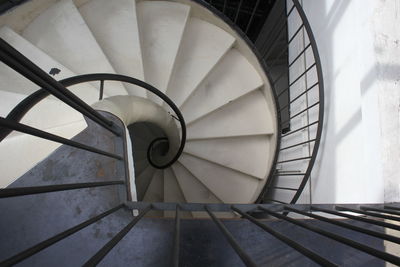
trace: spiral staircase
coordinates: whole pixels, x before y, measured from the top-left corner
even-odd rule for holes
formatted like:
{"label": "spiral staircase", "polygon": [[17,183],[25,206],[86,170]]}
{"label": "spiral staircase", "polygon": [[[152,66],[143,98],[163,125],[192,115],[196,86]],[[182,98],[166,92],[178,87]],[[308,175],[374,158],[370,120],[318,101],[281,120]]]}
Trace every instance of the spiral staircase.
{"label": "spiral staircase", "polygon": [[[116,73],[142,79],[167,95],[180,109],[185,119],[187,130],[187,140],[183,154],[170,168],[158,170],[147,162],[147,151],[134,150],[135,176],[138,199],[150,202],[246,203],[253,203],[259,196],[271,168],[276,144],[277,125],[273,95],[267,79],[255,57],[234,32],[230,30],[211,13],[195,3],[184,4],[176,2],[150,1],[121,1],[117,4],[109,1],[90,1],[78,6],[67,0],[54,3],[17,33],[5,25],[1,30],[1,37],[29,57],[45,71],[55,67],[61,71],[55,78],[88,73]],[[106,98],[114,95],[130,95],[142,97],[162,105],[162,100],[140,88],[116,83],[105,85],[104,98],[115,105],[116,98]],[[66,136],[70,137],[82,130],[83,120],[76,117],[73,111],[63,111],[63,131],[71,133]],[[4,66],[1,72],[4,88],[33,88],[20,81],[22,77],[8,73]],[[93,86],[87,85],[91,88],[80,88],[76,94],[91,105],[99,95]],[[145,134],[146,140],[133,138],[133,146],[140,142],[145,146],[158,137],[139,128],[138,135]],[[59,129],[60,125],[45,118],[42,127],[50,131]],[[18,174],[21,175],[42,158],[38,158]],[[22,144],[16,136],[11,142]],[[94,106],[99,110],[104,103],[98,103]],[[12,96],[16,93],[24,96],[23,92],[8,92]],[[42,122],[31,119],[35,125]],[[61,112],[48,108],[48,112]],[[9,141],[5,140],[1,145],[6,146]],[[124,122],[130,125],[137,121]],[[19,83],[17,87],[7,85]],[[130,98],[133,106],[135,98]],[[5,167],[10,162],[3,162]]]}
{"label": "spiral staircase", "polygon": [[[220,1],[220,12],[203,1],[183,0],[153,1],[149,0],[32,0],[0,16],[1,58],[4,63],[0,67],[0,111],[1,115],[0,144],[2,178],[0,182],[0,209],[10,214],[0,224],[6,230],[2,239],[1,265],[50,266],[56,264],[51,248],[56,256],[78,244],[86,244],[60,265],[111,266],[124,266],[133,259],[140,265],[167,266],[191,262],[192,266],[204,266],[204,259],[192,259],[193,254],[180,252],[181,231],[189,235],[187,243],[203,235],[189,236],[199,230],[208,229],[208,218],[214,221],[238,256],[231,256],[222,245],[211,264],[222,266],[258,265],[239,245],[227,228],[248,232],[253,223],[275,238],[267,249],[272,249],[279,241],[306,257],[296,264],[317,264],[335,266],[332,256],[322,255],[318,248],[309,249],[287,235],[275,230],[274,222],[262,223],[254,218],[273,217],[318,233],[392,263],[400,263],[397,257],[317,228],[306,222],[297,221],[286,215],[290,212],[344,226],[330,219],[305,212],[302,205],[295,205],[307,183],[318,151],[323,121],[323,83],[318,53],[311,29],[297,0],[283,9],[284,27],[276,23],[257,50],[237,26],[241,9],[248,13],[249,22],[242,30],[248,32],[260,5],[260,0],[254,1],[254,8],[247,12],[245,2],[240,0],[231,20],[226,16],[233,7],[226,1]],[[162,242],[149,246],[158,257],[148,259],[141,240],[148,240],[147,233],[159,233]],[[302,32],[309,40],[297,54],[290,54],[287,49]],[[327,204],[307,208],[346,217],[338,208]],[[289,58],[287,73],[276,75],[274,69],[281,56]],[[294,12],[300,17],[299,29],[287,21]],[[75,234],[92,225],[99,227],[92,233]],[[139,239],[127,233],[137,224]],[[396,238],[374,233],[384,240],[399,242]],[[169,217],[175,218],[174,237],[170,236],[171,221]],[[313,61],[309,63],[298,59],[308,56],[312,50]],[[362,212],[360,208],[349,205],[340,209]],[[29,230],[37,223],[46,228],[37,232]],[[202,255],[208,248],[188,246]],[[292,71],[298,62],[305,63],[303,70]],[[286,36],[283,45],[276,47],[282,33]],[[299,136],[305,129],[308,135],[305,140]],[[306,148],[307,154],[299,153],[298,149]],[[297,86],[304,77],[305,87]],[[283,77],[287,77],[287,83],[280,86]],[[19,202],[17,196],[24,196],[25,202]],[[383,207],[393,213],[396,207]],[[130,244],[117,245],[123,239]],[[357,222],[357,216],[347,217]],[[132,245],[138,254],[130,252]],[[84,241],[94,236],[93,242]],[[240,239],[245,242],[245,233]]]}

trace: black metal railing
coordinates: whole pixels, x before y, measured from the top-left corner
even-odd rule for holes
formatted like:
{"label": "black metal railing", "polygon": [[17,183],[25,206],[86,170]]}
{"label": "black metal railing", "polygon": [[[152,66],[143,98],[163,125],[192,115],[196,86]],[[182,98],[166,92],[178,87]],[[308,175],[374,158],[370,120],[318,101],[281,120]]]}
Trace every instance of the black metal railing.
{"label": "black metal railing", "polygon": [[[397,235],[388,234],[375,228],[371,231],[371,226],[378,226],[392,229],[400,230],[400,226],[394,223],[378,220],[382,218],[393,221],[400,221],[399,217],[390,216],[385,214],[399,215],[400,207],[398,203],[389,205],[377,204],[363,205],[349,204],[338,205],[330,204],[317,204],[313,205],[299,204],[282,205],[278,204],[213,204],[191,203],[164,203],[126,202],[95,216],[26,249],[0,262],[0,266],[10,266],[18,263],[36,254],[50,246],[91,225],[121,209],[139,210],[138,215],[133,217],[131,221],[92,256],[87,260],[84,266],[96,266],[130,231],[150,210],[167,211],[175,211],[174,237],[171,266],[179,266],[180,260],[180,212],[184,211],[191,212],[206,212],[213,221],[246,266],[258,266],[256,259],[251,258],[232,233],[216,215],[220,212],[235,212],[267,233],[316,263],[323,266],[335,266],[339,264],[311,248],[292,237],[290,233],[284,232],[275,224],[269,224],[264,220],[256,218],[254,214],[270,215],[278,220],[294,225],[316,234],[318,238],[314,238],[314,242],[320,242],[325,238],[329,239],[396,265],[400,265],[400,257],[385,251],[351,239],[342,234],[327,230],[318,225],[308,223],[302,220],[291,218],[287,213],[295,213],[348,230],[395,243],[400,245],[400,239]],[[346,213],[348,211],[367,215],[371,218],[357,216]],[[341,219],[331,218],[330,214],[341,217]],[[30,192],[25,194],[47,193],[43,192]],[[357,222],[364,222],[365,224],[360,226]],[[8,195],[7,198],[18,195]],[[351,220],[342,220],[350,217]],[[329,214],[324,216],[320,214]],[[258,246],[263,244],[255,244]]]}
{"label": "black metal railing", "polygon": [[[316,160],[322,133],[324,109],[324,87],[321,64],[316,42],[310,25],[302,7],[298,0],[282,1],[269,1],[269,7],[260,7],[259,1],[246,1],[245,7],[241,0],[206,0],[213,12],[224,18],[253,49],[261,62],[268,77],[274,93],[278,116],[278,127],[277,150],[274,157],[274,164],[268,177],[265,188],[258,198],[258,202],[296,203],[310,178],[312,170]],[[264,26],[254,25],[254,16],[258,16]],[[247,30],[255,26],[256,35],[250,35]],[[248,38],[252,39],[253,45]],[[239,22],[238,18],[243,18]],[[266,14],[270,16],[261,16]]]}
{"label": "black metal railing", "polygon": [[[321,64],[316,42],[311,27],[303,10],[298,0],[287,1],[293,4],[283,5],[283,19],[284,31],[281,27],[277,30],[282,33],[284,41],[281,45],[277,45],[279,38],[265,43],[266,48],[260,49],[263,51],[285,51],[287,60],[280,64],[284,66],[279,72],[274,69],[279,69],[278,58],[268,57],[268,52],[265,56],[269,76],[274,77],[273,84],[276,93],[279,112],[280,133],[278,151],[275,168],[268,178],[263,200],[280,203],[296,203],[309,180],[317,155],[322,134],[324,107],[324,88]],[[287,80],[282,84],[278,85],[279,80]],[[283,54],[279,52],[278,57]]]}
{"label": "black metal railing", "polygon": [[[72,107],[83,115],[91,119],[113,133],[119,136],[123,130],[114,128],[111,121],[106,120],[103,116],[88,105],[68,90],[67,87],[84,83],[100,82],[99,101],[103,98],[105,82],[115,82],[115,81],[137,85],[153,93],[162,99],[177,115],[170,115],[180,123],[181,135],[180,145],[173,158],[162,164],[158,164],[153,161],[151,153],[148,156],[149,163],[156,168],[163,169],[168,167],[178,160],[183,151],[186,140],[186,126],[183,116],[176,105],[167,96],[157,89],[149,84],[137,79],[123,75],[111,74],[89,74],[77,76],[58,81],[54,79],[0,38],[0,57],[3,62],[42,88],[36,91],[27,97],[22,101],[8,114],[6,118],[0,118],[0,142],[10,134],[13,130],[22,132],[46,139],[116,158],[121,160],[122,157],[81,144],[28,126],[20,123],[19,122],[27,112],[42,100],[51,94]],[[154,143],[153,141],[149,148],[150,152]]]}

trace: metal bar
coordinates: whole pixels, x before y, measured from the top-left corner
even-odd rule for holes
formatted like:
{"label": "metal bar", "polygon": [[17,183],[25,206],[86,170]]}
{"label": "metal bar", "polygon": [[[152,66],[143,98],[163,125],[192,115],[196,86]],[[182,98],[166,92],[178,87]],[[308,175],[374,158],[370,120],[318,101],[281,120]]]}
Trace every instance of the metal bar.
{"label": "metal bar", "polygon": [[278,34],[274,36],[274,38],[270,46],[267,48],[262,57],[265,59],[268,58],[268,57],[275,46],[277,41],[279,40],[279,36],[280,36],[287,25],[287,20],[285,20],[285,23],[279,29]]}
{"label": "metal bar", "polygon": [[[285,88],[283,92],[288,89],[299,80],[308,72],[317,64],[315,63],[313,63],[302,73],[298,76],[297,77],[293,82],[291,82],[287,88]],[[289,72],[289,68],[283,72],[282,73],[278,78],[273,81],[272,80],[272,84],[276,84],[285,74]],[[279,93],[278,98],[280,95]]]}
{"label": "metal bar", "polygon": [[237,10],[234,21],[234,22],[236,25],[240,12],[243,2],[243,0],[240,0]]}
{"label": "metal bar", "polygon": [[311,43],[310,43],[298,54],[300,55],[297,55],[295,59],[291,60],[293,61],[288,65],[289,68],[302,56],[309,47],[311,47]]}
{"label": "metal bar", "polygon": [[316,233],[332,239],[336,241],[354,248],[379,258],[397,265],[400,265],[400,258],[391,254],[381,251],[352,240],[344,237],[324,230],[314,226],[289,217],[283,215],[259,206],[260,209],[273,216],[291,223]]}
{"label": "metal bar", "polygon": [[232,235],[228,230],[215,215],[211,212],[207,206],[208,205],[205,205],[205,209],[206,211],[218,227],[238,255],[245,264],[247,266],[257,266],[256,264],[250,257],[240,246]]}
{"label": "metal bar", "polygon": [[316,63],[314,63],[308,67],[302,74],[297,77],[294,81],[289,84],[289,88],[290,87],[293,85],[299,80],[310,70],[315,66],[316,66]]}
{"label": "metal bar", "polygon": [[302,176],[306,174],[304,173],[276,173],[278,174],[274,174],[274,176]]}
{"label": "metal bar", "polygon": [[384,215],[377,213],[370,212],[354,209],[341,206],[335,206],[336,209],[340,211],[348,211],[352,212],[366,215],[374,217],[382,218],[384,219],[398,221],[400,222],[400,218],[398,217],[391,216],[387,215]]}
{"label": "metal bar", "polygon": [[302,96],[308,92],[320,83],[318,82],[317,82],[303,92],[297,96],[287,104],[284,106],[280,108],[280,112],[281,111],[286,108],[291,104],[297,100]]}
{"label": "metal bar", "polygon": [[[137,201],[133,202],[128,200],[125,204],[128,209],[135,210],[139,210],[144,209],[147,205],[152,204],[152,209],[162,211],[176,211],[176,206],[178,203],[181,211],[191,211],[189,212],[198,211],[204,211],[204,206],[207,205],[210,210],[214,212],[232,212],[231,208],[232,204],[214,203],[215,204],[207,203],[191,203],[151,202],[153,203]],[[288,206],[304,210],[310,209],[310,204],[297,204],[283,203],[286,205],[282,205],[270,203],[265,203],[263,204],[234,204],[235,206],[244,211],[246,211],[258,208],[260,206],[274,209],[278,208],[282,208],[282,211],[284,206]],[[333,210],[335,205],[340,205],[338,204],[328,204],[313,204],[312,207],[323,208]],[[342,206],[349,207],[354,207],[358,204],[339,204]],[[369,204],[367,205],[381,207],[382,203],[376,204]],[[290,172],[296,172],[294,169]],[[364,218],[366,217],[360,216],[356,216],[359,217]]]}
{"label": "metal bar", "polygon": [[180,208],[178,204],[176,205],[175,222],[175,233],[174,240],[173,259],[173,266],[175,267],[179,267],[179,255],[180,237]]}
{"label": "metal bar", "polygon": [[[291,86],[292,86],[299,80],[311,69],[315,66],[316,66],[316,63],[314,63],[311,65],[300,75],[292,82],[290,83],[288,87],[285,88],[282,92],[277,95],[278,99],[286,90],[289,90]],[[280,77],[273,82],[274,85],[282,76]]]}
{"label": "metal bar", "polygon": [[156,95],[169,105],[170,107],[175,113],[179,119],[180,126],[181,130],[181,142],[178,150],[174,157],[167,163],[162,166],[157,166],[157,168],[166,168],[174,163],[180,156],[183,151],[185,145],[187,132],[184,118],[178,107],[174,103],[173,101],[160,91],[156,88],[149,84],[145,82],[128,76],[113,74],[96,73],[94,74],[87,74],[73,77],[65,79],[61,81],[63,84],[70,85],[75,85],[81,83],[103,80],[108,81],[116,81],[126,83],[134,84],[143,88],[151,92]]}
{"label": "metal bar", "polygon": [[226,9],[227,3],[228,0],[224,0],[223,7],[223,13],[225,14],[226,13]]}
{"label": "metal bar", "polygon": [[[39,102],[49,95],[49,93],[43,89],[39,89],[27,97],[25,98],[14,107],[9,113],[6,118],[14,121],[18,121],[19,122],[28,111]],[[11,129],[4,128],[0,128],[0,142],[6,138],[12,131]]]}
{"label": "metal bar", "polygon": [[315,206],[311,206],[311,209],[315,211],[318,211],[331,214],[334,215],[349,218],[355,220],[364,222],[380,226],[400,231],[400,226],[398,225],[393,224],[385,222],[375,220],[362,217],[348,214],[327,209],[321,208]]}
{"label": "metal bar", "polygon": [[82,266],[84,266],[88,267],[89,266],[95,266],[111,251],[113,247],[117,245],[122,238],[128,233],[145,214],[150,210],[151,210],[151,204],[146,207],[146,208],[141,211],[140,211],[139,215],[133,218],[133,220],[118,233],[108,242],[93,256]]}
{"label": "metal bar", "polygon": [[[256,5],[255,5],[251,14],[251,16],[247,25],[245,32],[245,34],[247,34],[252,23],[254,19],[255,14],[258,8],[260,1],[261,0],[257,0]],[[224,2],[224,11],[225,9],[226,0]]]}
{"label": "metal bar", "polygon": [[396,207],[387,205],[384,205],[384,208],[387,209],[399,210],[400,212],[400,207]]}
{"label": "metal bar", "polygon": [[286,123],[303,113],[320,104],[320,101],[319,101],[315,103],[300,111],[294,115],[289,118],[289,119],[282,122],[280,123],[282,124]]}
{"label": "metal bar", "polygon": [[368,211],[373,211],[382,213],[386,213],[400,216],[400,212],[392,210],[383,209],[371,207],[365,206],[360,206],[360,209]]}
{"label": "metal bar", "polygon": [[322,266],[338,266],[312,251],[306,248],[305,247],[286,236],[281,234],[265,224],[264,224],[257,220],[253,217],[245,213],[239,209],[235,207],[232,207],[232,211],[233,210],[250,221],[270,234],[277,239],[281,241],[296,250],[300,253]]}
{"label": "metal bar", "polygon": [[[267,59],[269,55],[276,43],[276,41],[280,38],[278,38],[284,29],[287,28],[288,22],[288,18],[294,9],[296,7],[293,5],[289,12],[286,16],[286,18],[285,22],[282,26],[278,31],[278,34],[274,37],[273,41],[270,46],[267,50],[263,55],[263,58]],[[273,26],[273,29],[270,34],[272,36],[273,31],[274,31],[277,24],[277,23]],[[263,47],[267,42],[272,38],[268,38],[266,42],[264,42]],[[279,18],[277,21],[278,22],[283,13],[281,13],[278,18]],[[284,11],[286,11],[286,4],[283,10]]]}
{"label": "metal bar", "polygon": [[[232,10],[232,12],[236,12],[237,7],[236,2],[236,1],[221,0],[214,3],[213,2],[213,7],[217,9],[221,12],[225,13],[223,9],[224,1],[226,1],[226,11],[228,11]],[[251,15],[253,10],[251,7],[243,6],[242,10],[241,11],[242,14]],[[255,17],[265,17],[264,10],[257,10],[255,14]],[[209,2],[210,1],[206,0],[205,2]]]}
{"label": "metal bar", "polygon": [[[283,9],[279,15],[278,14],[277,19],[272,27],[271,26],[270,36],[272,36],[272,34],[275,30],[284,14],[286,10],[284,7]],[[268,42],[269,40],[270,42],[271,37],[267,38],[266,38],[262,45],[259,47],[265,47]]]}
{"label": "metal bar", "polygon": [[0,266],[9,266],[14,265],[35,254],[65,238],[92,224],[100,220],[110,214],[120,209],[125,205],[122,204],[109,210],[96,216],[81,223],[69,229],[54,236],[35,245],[7,259],[1,262],[0,261]]}
{"label": "metal bar", "polygon": [[276,162],[279,163],[277,164],[290,162],[304,160],[312,158],[309,156],[308,157],[304,157],[287,160],[281,161]]}
{"label": "metal bar", "polygon": [[102,100],[103,99],[104,89],[104,80],[100,80],[100,93],[99,100]]}
{"label": "metal bar", "polygon": [[296,191],[299,189],[295,188],[291,188],[285,187],[271,186],[272,187],[268,187],[271,188],[281,190]]}
{"label": "metal bar", "polygon": [[98,112],[88,105],[78,97],[72,93],[61,84],[50,76],[40,68],[2,39],[0,37],[0,59],[7,65],[25,77],[52,94],[82,114],[90,118],[105,128],[118,136],[119,132],[112,128],[113,123],[105,118]]}
{"label": "metal bar", "polygon": [[310,143],[315,141],[317,139],[313,139],[306,141],[299,143],[298,143],[294,145],[288,146],[280,149],[281,151],[284,150],[299,146],[305,144]]}
{"label": "metal bar", "polygon": [[292,131],[291,131],[288,133],[284,135],[282,135],[282,138],[286,137],[300,131],[310,127],[318,123],[318,121],[316,121],[307,125]]}
{"label": "metal bar", "polygon": [[287,74],[289,73],[290,69],[288,68],[286,69],[284,69],[286,70],[282,72],[276,79],[272,81],[272,85],[273,83],[274,85],[282,78]]}
{"label": "metal bar", "polygon": [[[71,107],[99,124],[108,130],[112,132],[118,136],[118,132],[113,129],[108,125],[103,122],[91,114],[82,109],[78,104],[74,102],[70,99],[65,97],[59,90],[55,90],[53,86],[46,82],[38,76],[31,72],[31,70],[22,65],[7,54],[3,51],[2,51],[0,47],[0,59],[6,64],[25,77],[26,77],[34,83],[41,87]],[[0,39],[0,44],[1,46],[1,37]]]}
{"label": "metal bar", "polygon": [[[304,25],[302,24],[290,39],[282,50],[276,58],[271,64],[268,69],[270,70],[275,67],[276,63],[284,52],[288,50],[287,49],[289,45],[296,36],[300,31]],[[284,73],[286,73],[285,71]],[[290,65],[289,66],[290,68]]]}
{"label": "metal bar", "polygon": [[124,184],[125,182],[121,180],[116,181],[95,182],[87,183],[78,183],[68,184],[54,185],[42,186],[26,187],[8,188],[0,189],[0,198],[3,198],[19,196],[37,194],[44,193],[61,191],[78,189],[94,187],[97,187],[113,185]]}
{"label": "metal bar", "polygon": [[266,201],[275,202],[276,203],[285,204],[285,205],[289,203],[287,203],[282,201],[271,199],[266,199]]}
{"label": "metal bar", "polygon": [[400,238],[390,235],[387,234],[374,231],[360,227],[351,224],[336,220],[328,218],[314,214],[296,209],[291,207],[284,207],[284,209],[293,212],[300,214],[319,220],[335,225],[362,233],[379,238],[390,241],[395,243],[400,244]]}
{"label": "metal bar", "polygon": [[67,145],[81,149],[99,154],[120,160],[124,159],[121,156],[101,150],[78,142],[61,137],[41,130],[19,123],[0,117],[0,126],[8,128],[31,135],[39,137],[44,139],[49,140]]}
{"label": "metal bar", "polygon": [[320,106],[318,112],[318,119],[319,123],[317,127],[315,141],[312,152],[311,157],[312,157],[307,167],[306,174],[300,184],[299,189],[296,193],[291,201],[291,204],[295,203],[299,198],[309,179],[314,165],[316,160],[319,147],[321,139],[324,119],[324,83],[320,57],[317,47],[316,41],[306,15],[301,5],[298,0],[292,0],[295,7],[303,23],[308,36],[308,38],[311,44],[314,57],[316,72],[319,84],[319,96]]}
{"label": "metal bar", "polygon": [[[294,10],[295,6],[293,5],[292,7],[286,15],[287,19],[289,17]],[[286,7],[285,8],[286,10]]]}
{"label": "metal bar", "polygon": [[301,30],[304,26],[303,22],[288,41],[288,45],[290,44]]}

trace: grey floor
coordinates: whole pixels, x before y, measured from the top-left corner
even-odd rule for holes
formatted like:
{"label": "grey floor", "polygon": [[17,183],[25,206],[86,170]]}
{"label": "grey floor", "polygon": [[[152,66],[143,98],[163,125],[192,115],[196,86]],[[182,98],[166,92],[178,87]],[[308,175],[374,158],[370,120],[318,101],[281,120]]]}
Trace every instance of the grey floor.
{"label": "grey floor", "polygon": [[[67,191],[1,199],[0,204],[0,261],[113,207],[126,200],[125,186],[108,186],[96,188]],[[11,185],[13,187],[112,180],[116,178],[123,179],[124,175],[123,164],[113,159],[63,145],[51,155]],[[100,266],[171,266],[174,230],[174,219],[143,218],[102,261]],[[59,242],[18,264],[18,266],[80,266],[93,255],[132,219],[131,213],[125,209],[114,213]],[[183,219],[181,225],[180,261],[182,266],[206,267],[211,266],[243,266],[242,262],[213,222],[206,219],[199,220]],[[315,264],[297,252],[246,220],[227,220],[223,222],[248,254],[261,266],[314,266]],[[332,261],[343,266],[383,266],[383,262],[373,257],[293,225],[280,221],[265,221],[268,225],[298,241]],[[111,152],[122,153],[122,141],[100,127],[89,122],[89,127],[73,139]],[[308,220],[306,222],[342,235],[383,251],[383,244],[381,240],[325,223]],[[353,222],[366,228],[382,231],[380,227]]]}

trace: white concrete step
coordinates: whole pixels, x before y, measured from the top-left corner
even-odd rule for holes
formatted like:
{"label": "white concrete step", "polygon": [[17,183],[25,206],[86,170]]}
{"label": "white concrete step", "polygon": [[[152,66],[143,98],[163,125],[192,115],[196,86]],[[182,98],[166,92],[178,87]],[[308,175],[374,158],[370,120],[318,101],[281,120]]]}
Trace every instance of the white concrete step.
{"label": "white concrete step", "polygon": [[[57,99],[50,99],[46,98],[39,102],[26,113],[20,122],[29,126],[37,128],[44,131],[48,131],[54,128],[66,126],[70,124],[76,123],[84,120],[81,114]],[[6,117],[10,111],[26,97],[26,95],[13,93],[4,91],[0,91],[0,116]],[[11,137],[25,134],[15,131],[14,131],[8,136]]]}
{"label": "white concrete step", "polygon": [[0,116],[5,117],[13,110],[15,106],[19,104],[26,96],[25,94],[14,93],[5,91],[0,91]]}
{"label": "white concrete step", "polygon": [[[173,68],[175,60],[181,41],[187,20],[189,16],[190,7],[182,4],[166,1],[143,1],[137,3],[137,13],[141,44],[143,58],[143,62],[145,81],[154,86],[162,92],[166,92],[168,84]],[[149,98],[161,104],[160,99],[149,92],[148,93]]]}
{"label": "white concrete step", "polygon": [[[180,163],[176,162],[175,164],[171,166],[181,188],[187,202],[192,203],[223,203],[219,199],[191,173]],[[196,218],[209,218],[209,215],[205,212],[191,212],[192,216]],[[221,218],[232,218],[236,216],[232,213],[228,212],[220,212],[215,215]]]}
{"label": "white concrete step", "polygon": [[186,201],[194,203],[222,203],[222,201],[220,200],[190,172],[179,162],[175,162],[171,167],[175,175],[177,180],[186,200]]}
{"label": "white concrete step", "polygon": [[[168,168],[164,170],[164,202],[186,203],[187,202],[178,183],[177,179],[171,168]],[[164,214],[165,217],[175,217],[175,211],[165,211]]]}
{"label": "white concrete step", "polygon": [[270,110],[268,109],[266,101],[263,94],[260,90],[256,90],[230,103],[202,118],[192,123],[187,125],[187,132],[188,140],[199,139],[225,137],[257,135],[269,135],[273,134],[273,125],[274,121],[271,116]]}
{"label": "white concrete step", "polygon": [[[163,175],[164,175],[162,170],[156,170],[151,179],[151,181],[146,193],[145,193],[143,201],[148,202],[163,202],[164,196],[164,188]],[[145,216],[150,217],[161,217],[165,214],[161,211],[152,210]]]}
{"label": "white concrete step", "polygon": [[135,177],[137,192],[137,194],[138,200],[143,199],[143,198],[149,187],[151,183],[151,180],[153,176],[157,170],[153,167],[150,165],[148,165],[139,175]]}
{"label": "white concrete step", "polygon": [[[41,161],[48,157],[52,152],[62,145],[62,144],[25,134],[24,134],[12,137],[8,137],[0,143],[0,151],[7,153],[7,156],[2,155],[0,162],[0,170],[2,170],[0,181],[0,187],[3,188],[9,185],[36,165]],[[82,120],[78,122],[46,130],[49,132],[70,139],[79,133],[87,127],[86,122]]]}
{"label": "white concrete step", "polygon": [[[184,196],[187,202],[192,203],[223,203],[195,177],[180,163],[176,161],[171,167],[173,171],[181,189]],[[205,212],[192,212],[193,217],[200,218],[209,217]]]}
{"label": "white concrete step", "polygon": [[[73,0],[61,0],[53,5],[42,13],[29,24],[23,31],[22,36],[38,47],[71,70],[78,74],[93,73],[116,73],[99,45],[96,41],[82,17],[72,1]],[[121,83],[106,83],[105,91],[107,95],[123,95],[128,93]]]}
{"label": "white concrete step", "polygon": [[[8,27],[5,26],[0,29],[0,37],[2,38],[20,52],[28,57],[33,63],[37,64],[40,68],[48,73],[52,68],[56,68],[60,70],[60,73],[53,77],[58,80],[70,77],[76,75],[72,71],[35,46],[31,43]],[[0,90],[26,95],[26,96],[36,91],[39,87],[34,84],[10,68],[3,64],[0,64]],[[91,104],[99,100],[99,90],[87,83],[76,86],[69,87],[70,91],[72,92],[89,104]],[[49,98],[56,98],[49,96]]]}
{"label": "white concrete step", "polygon": [[162,202],[164,198],[164,178],[163,170],[156,170],[153,175],[151,179],[150,185],[145,193],[144,198],[143,200],[149,202]]}
{"label": "white concrete step", "polygon": [[145,158],[140,160],[136,160],[135,158],[135,170],[136,176],[139,176],[149,165],[148,160],[147,162],[147,157]]}
{"label": "white concrete step", "polygon": [[233,170],[193,156],[183,153],[178,162],[182,164],[214,194],[219,199],[225,203],[250,203],[256,200],[262,187],[262,184],[260,180],[255,178]]}
{"label": "white concrete step", "polygon": [[257,136],[235,137],[230,137],[215,139],[195,140],[186,142],[184,151],[195,156],[205,159],[261,179],[265,179],[269,172],[268,165],[271,155],[267,152],[271,150],[270,146],[271,141],[271,137],[267,135],[261,135]]}
{"label": "white concrete step", "polygon": [[238,98],[262,86],[263,82],[261,78],[255,69],[239,51],[235,49],[231,49],[222,59],[221,61],[204,80],[181,107],[181,110],[185,118],[186,123],[189,123]]}
{"label": "white concrete step", "polygon": [[[112,1],[106,0],[92,0],[78,8],[81,14],[99,44],[117,73],[136,78],[140,80],[144,80],[144,75],[143,71],[142,58],[136,12],[136,4],[135,0],[116,0]],[[130,94],[144,97],[147,95],[144,89],[135,85],[124,84]]]}
{"label": "white concrete step", "polygon": [[181,106],[183,103],[197,87],[200,83],[220,60],[227,51],[231,48],[235,41],[234,37],[229,34],[220,28],[203,20],[192,17],[188,21],[174,67],[173,73],[169,82],[168,89],[166,94],[172,99],[177,106]]}

